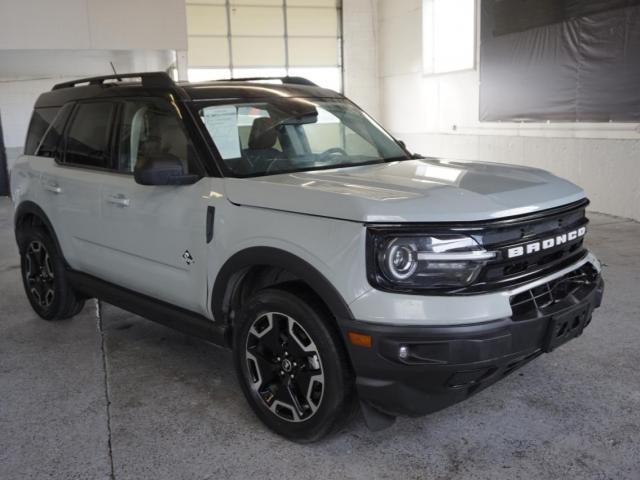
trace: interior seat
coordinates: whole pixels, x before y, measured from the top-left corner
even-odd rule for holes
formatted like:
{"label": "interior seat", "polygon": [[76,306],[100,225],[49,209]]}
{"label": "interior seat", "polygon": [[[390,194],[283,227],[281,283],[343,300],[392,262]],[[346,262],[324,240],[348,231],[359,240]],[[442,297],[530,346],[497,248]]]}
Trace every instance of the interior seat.
{"label": "interior seat", "polygon": [[275,159],[282,159],[286,158],[282,151],[274,148],[278,140],[278,136],[275,121],[268,117],[260,117],[253,120],[248,142],[248,148],[244,150],[244,154],[252,163],[255,169],[259,170],[268,168],[271,161]]}
{"label": "interior seat", "polygon": [[188,147],[184,136],[176,119],[165,113],[151,110],[147,107],[142,107],[134,116],[132,129],[131,144],[132,158],[136,158],[136,165],[140,166],[156,157],[173,160],[177,163],[181,163],[185,172],[189,170],[188,159]]}

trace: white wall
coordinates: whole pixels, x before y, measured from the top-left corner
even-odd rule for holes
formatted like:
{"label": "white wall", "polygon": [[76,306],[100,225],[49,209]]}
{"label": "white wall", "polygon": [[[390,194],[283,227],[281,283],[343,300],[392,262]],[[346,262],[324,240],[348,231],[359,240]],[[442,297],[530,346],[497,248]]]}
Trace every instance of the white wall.
{"label": "white wall", "polygon": [[378,71],[380,79],[381,122],[413,150],[426,155],[454,158],[513,163],[534,166],[549,170],[573,181],[586,189],[594,210],[640,220],[640,129],[638,124],[518,124],[482,123],[478,121],[479,101],[479,77],[478,70],[426,77],[422,75],[421,0],[379,0],[377,5],[378,25]]}
{"label": "white wall", "polygon": [[377,17],[376,8],[377,0],[343,0],[343,40],[344,90],[346,95],[374,118],[380,119],[380,95],[378,74],[377,35]]}
{"label": "white wall", "polygon": [[111,74],[110,61],[119,72],[165,70],[175,62],[175,51],[187,49],[185,0],[0,0],[0,118],[10,163],[17,155],[23,145],[32,108],[37,96],[61,81],[86,76]]}
{"label": "white wall", "polygon": [[111,74],[109,62],[113,62],[116,69],[120,72],[165,70],[175,60],[171,51],[42,51],[38,50],[22,51],[0,51],[0,119],[2,123],[4,142],[8,149],[8,159],[13,160],[24,143],[33,105],[40,94],[51,89],[54,84],[86,76]]}
{"label": "white wall", "polygon": [[[15,155],[15,147],[23,147],[26,134],[26,130],[31,114],[31,109],[39,94],[46,90],[50,90],[52,86],[52,80],[43,80],[13,81],[0,80],[0,115],[3,130],[5,146],[9,149],[8,156],[11,161]],[[27,107],[29,104],[31,108]]]}
{"label": "white wall", "polygon": [[187,46],[185,4],[184,0],[1,0],[0,5],[0,49],[93,49],[97,50],[116,49],[122,50],[145,49],[159,50],[164,49],[185,50]]}

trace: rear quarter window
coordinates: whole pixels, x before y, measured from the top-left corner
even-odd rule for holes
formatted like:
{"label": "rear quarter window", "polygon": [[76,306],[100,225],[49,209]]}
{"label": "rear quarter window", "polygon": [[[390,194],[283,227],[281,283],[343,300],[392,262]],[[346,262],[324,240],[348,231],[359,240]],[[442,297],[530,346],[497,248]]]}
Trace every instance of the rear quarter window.
{"label": "rear quarter window", "polygon": [[34,155],[39,144],[59,111],[59,107],[49,107],[47,108],[38,108],[34,110],[29,126],[25,146],[24,155]]}
{"label": "rear quarter window", "polygon": [[39,156],[54,158],[60,161],[61,157],[62,137],[65,125],[73,108],[73,104],[66,104],[59,111],[46,133],[44,138],[39,147],[36,154]]}

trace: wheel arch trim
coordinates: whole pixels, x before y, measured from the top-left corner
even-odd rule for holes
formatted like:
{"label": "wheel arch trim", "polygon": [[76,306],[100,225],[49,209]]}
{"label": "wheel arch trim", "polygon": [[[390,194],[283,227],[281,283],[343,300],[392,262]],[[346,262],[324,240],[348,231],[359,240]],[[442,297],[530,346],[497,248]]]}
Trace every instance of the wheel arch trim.
{"label": "wheel arch trim", "polygon": [[54,243],[57,249],[62,255],[64,260],[64,257],[56,232],[51,222],[46,214],[42,209],[42,208],[32,201],[22,201],[16,208],[14,215],[14,231],[19,248],[20,246],[19,237],[18,239],[20,224],[23,218],[28,215],[34,215],[42,222],[51,236]]}
{"label": "wheel arch trim", "polygon": [[327,306],[336,320],[353,318],[350,308],[342,296],[334,286],[321,272],[308,262],[293,254],[277,248],[269,247],[249,247],[234,254],[226,261],[216,276],[212,292],[212,307],[214,318],[227,320],[228,308],[230,301],[230,292],[241,279],[234,278],[240,272],[249,267],[260,266],[281,268],[294,275],[309,286]]}

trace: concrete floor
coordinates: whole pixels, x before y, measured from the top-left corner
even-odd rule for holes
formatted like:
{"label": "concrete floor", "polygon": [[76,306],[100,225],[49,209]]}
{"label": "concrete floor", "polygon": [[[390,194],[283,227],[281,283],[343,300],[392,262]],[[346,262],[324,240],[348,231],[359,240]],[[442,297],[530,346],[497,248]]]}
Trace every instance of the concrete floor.
{"label": "concrete floor", "polygon": [[301,446],[287,442],[264,429],[245,403],[234,376],[230,353],[105,304],[97,317],[95,302],[89,302],[83,312],[72,320],[52,324],[38,319],[28,305],[21,286],[18,257],[13,237],[10,202],[0,199],[0,479],[115,479],[246,478],[277,479],[385,479],[506,479],[555,478],[637,480],[640,476],[640,260],[637,249],[640,224],[593,213],[589,244],[603,262],[607,288],[605,302],[582,337],[537,360],[468,401],[422,419],[399,419],[391,429],[370,433],[358,417],[343,432],[318,444]]}

